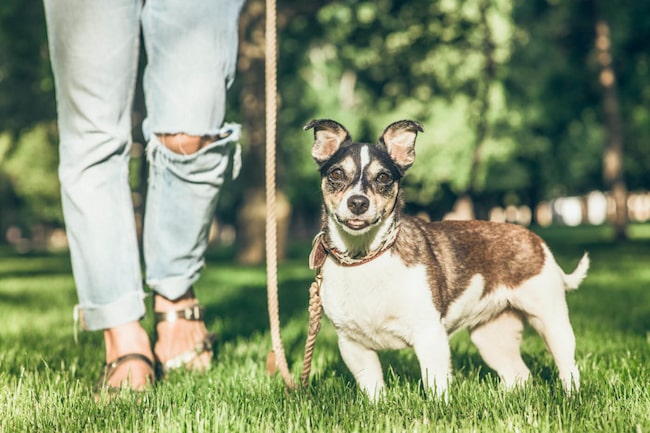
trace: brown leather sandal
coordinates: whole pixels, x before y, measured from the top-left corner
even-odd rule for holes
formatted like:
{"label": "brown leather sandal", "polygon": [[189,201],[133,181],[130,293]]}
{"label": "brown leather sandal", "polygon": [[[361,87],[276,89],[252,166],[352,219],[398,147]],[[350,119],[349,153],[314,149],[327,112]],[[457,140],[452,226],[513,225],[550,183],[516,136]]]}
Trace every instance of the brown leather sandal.
{"label": "brown leather sandal", "polygon": [[[95,398],[99,399],[104,391],[106,393],[110,396],[124,389],[128,389],[128,386],[116,386],[108,385],[108,382],[120,366],[126,362],[133,361],[138,361],[144,363],[148,367],[149,371],[147,378],[149,385],[153,385],[155,382],[155,370],[153,361],[145,355],[138,353],[130,353],[119,357],[105,364],[101,375],[96,385]],[[135,391],[142,391],[142,389],[131,389]]]}
{"label": "brown leather sandal", "polygon": [[[195,344],[193,349],[182,353],[171,358],[164,362],[157,359],[156,365],[160,375],[164,375],[171,371],[185,367],[186,369],[191,370],[193,361],[200,356],[208,352],[212,354],[213,344],[217,336],[212,333],[207,333],[203,338]],[[203,321],[205,308],[196,302],[195,304],[184,308],[162,312],[155,312],[154,315],[156,328],[159,323],[164,322],[174,322],[178,320],[199,321]]]}

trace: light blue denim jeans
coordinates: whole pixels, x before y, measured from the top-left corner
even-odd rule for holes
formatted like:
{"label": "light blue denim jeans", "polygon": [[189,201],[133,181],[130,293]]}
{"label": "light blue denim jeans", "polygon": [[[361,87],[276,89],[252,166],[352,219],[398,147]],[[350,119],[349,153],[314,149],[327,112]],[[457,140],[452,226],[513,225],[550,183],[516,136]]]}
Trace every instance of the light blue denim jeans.
{"label": "light blue denim jeans", "polygon": [[[55,80],[60,140],[60,159],[59,172],[63,207],[74,275],[84,327],[89,330],[105,329],[142,318],[145,311],[143,284],[131,193],[128,182],[132,124],[131,111],[136,80],[141,29],[147,55],[144,82],[147,117],[143,124],[150,170],[144,222],[144,254],[147,282],[153,290],[170,299],[179,298],[198,279],[217,197],[224,180],[234,143],[239,139],[239,125],[224,124],[226,91],[235,75],[238,19],[243,0],[148,0],[144,3],[140,0],[44,0],[51,60]],[[171,152],[157,140],[156,135],[174,133],[217,136],[218,140],[192,155],[181,155]]]}

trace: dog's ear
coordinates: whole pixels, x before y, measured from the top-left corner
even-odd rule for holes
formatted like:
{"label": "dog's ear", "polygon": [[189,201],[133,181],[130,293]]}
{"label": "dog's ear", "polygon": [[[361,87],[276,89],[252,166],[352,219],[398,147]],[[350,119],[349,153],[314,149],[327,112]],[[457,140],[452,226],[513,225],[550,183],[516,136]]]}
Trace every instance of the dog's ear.
{"label": "dog's ear", "polygon": [[415,159],[415,142],[418,132],[424,132],[423,125],[419,122],[410,120],[402,120],[390,124],[384,131],[379,140],[379,145],[384,147],[392,159],[403,173],[412,165]]}
{"label": "dog's ear", "polygon": [[343,143],[351,141],[349,133],[342,125],[335,121],[328,119],[317,119],[312,121],[304,127],[304,131],[314,128],[314,142],[312,148],[312,157],[320,166],[326,162],[340,147]]}

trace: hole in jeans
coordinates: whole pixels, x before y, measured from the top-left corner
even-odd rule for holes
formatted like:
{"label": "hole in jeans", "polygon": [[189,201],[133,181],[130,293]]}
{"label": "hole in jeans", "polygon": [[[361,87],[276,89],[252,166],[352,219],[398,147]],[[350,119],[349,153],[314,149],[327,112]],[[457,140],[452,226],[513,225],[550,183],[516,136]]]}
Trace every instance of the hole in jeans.
{"label": "hole in jeans", "polygon": [[156,134],[159,141],[167,148],[176,154],[189,155],[197,152],[206,146],[216,141],[217,137],[210,135],[199,136],[182,133],[177,133],[173,134]]}

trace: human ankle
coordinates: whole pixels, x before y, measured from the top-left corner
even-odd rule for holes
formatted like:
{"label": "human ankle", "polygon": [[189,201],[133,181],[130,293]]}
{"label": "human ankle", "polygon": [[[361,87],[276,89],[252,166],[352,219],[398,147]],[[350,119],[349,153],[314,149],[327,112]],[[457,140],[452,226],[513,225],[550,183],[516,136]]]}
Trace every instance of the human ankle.
{"label": "human ankle", "polygon": [[106,353],[106,359],[108,363],[119,357],[129,353],[139,353],[151,358],[152,355],[149,338],[147,333],[138,321],[128,323],[104,330],[104,337]]}
{"label": "human ankle", "polygon": [[192,287],[187,292],[180,297],[173,300],[165,297],[159,294],[155,294],[154,299],[154,311],[159,312],[163,312],[177,309],[182,308],[196,304],[197,302]]}

